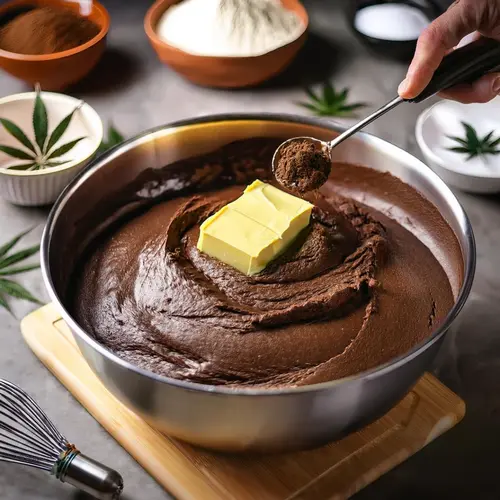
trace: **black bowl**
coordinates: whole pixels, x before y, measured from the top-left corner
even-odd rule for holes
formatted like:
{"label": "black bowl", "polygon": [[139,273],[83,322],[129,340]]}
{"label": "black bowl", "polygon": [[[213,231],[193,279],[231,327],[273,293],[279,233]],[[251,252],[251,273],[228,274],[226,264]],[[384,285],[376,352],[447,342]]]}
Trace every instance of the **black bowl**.
{"label": "black bowl", "polygon": [[357,0],[349,3],[348,13],[347,11],[349,25],[358,39],[368,47],[371,52],[380,56],[404,62],[409,62],[412,58],[416,47],[417,39],[412,40],[398,41],[388,40],[376,38],[366,35],[357,30],[354,23],[355,17],[358,11],[369,6],[390,3],[404,4],[419,9],[431,21],[440,15],[444,10],[433,0],[427,0],[420,2],[409,0]]}

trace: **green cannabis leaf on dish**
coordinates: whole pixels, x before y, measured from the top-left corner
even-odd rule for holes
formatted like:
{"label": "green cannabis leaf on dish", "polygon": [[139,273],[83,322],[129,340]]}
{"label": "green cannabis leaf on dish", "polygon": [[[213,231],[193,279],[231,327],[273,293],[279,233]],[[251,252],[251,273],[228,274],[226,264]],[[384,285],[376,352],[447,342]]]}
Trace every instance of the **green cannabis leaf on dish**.
{"label": "green cannabis leaf on dish", "polygon": [[31,231],[27,230],[0,247],[0,307],[1,307],[12,313],[7,297],[15,298],[39,304],[42,303],[21,285],[11,278],[17,275],[39,268],[39,264],[23,264],[24,261],[39,251],[40,246],[37,245],[14,252],[11,251],[23,237]]}
{"label": "green cannabis leaf on dish", "polygon": [[49,136],[49,122],[46,107],[42,98],[40,86],[36,84],[36,95],[32,119],[35,142],[31,141],[20,127],[10,120],[0,117],[0,123],[8,133],[18,141],[22,149],[5,145],[0,145],[0,151],[14,158],[25,162],[6,167],[10,169],[31,171],[40,170],[65,164],[72,160],[58,161],[57,159],[72,150],[84,137],[80,137],[61,145],[57,144],[67,129],[75,112],[80,109],[83,103],[81,103],[59,123]]}
{"label": "green cannabis leaf on dish", "polygon": [[463,128],[464,126],[465,137],[461,138],[456,136],[446,136],[450,139],[456,142],[458,146],[446,148],[451,151],[468,155],[466,161],[478,156],[488,155],[495,155],[500,154],[500,137],[493,137],[494,131],[491,131],[482,138],[479,137],[475,129],[469,124],[461,121]]}
{"label": "green cannabis leaf on dish", "polygon": [[353,116],[355,111],[368,105],[364,103],[349,103],[349,89],[345,88],[339,91],[329,82],[325,82],[321,92],[315,92],[309,88],[304,89],[309,98],[309,102],[298,102],[297,104],[311,111],[318,116],[329,116],[346,117]]}
{"label": "green cannabis leaf on dish", "polygon": [[124,136],[116,129],[111,122],[108,127],[108,131],[107,135],[108,139],[102,141],[97,151],[98,154],[104,153],[106,151],[116,146],[121,143],[125,140]]}

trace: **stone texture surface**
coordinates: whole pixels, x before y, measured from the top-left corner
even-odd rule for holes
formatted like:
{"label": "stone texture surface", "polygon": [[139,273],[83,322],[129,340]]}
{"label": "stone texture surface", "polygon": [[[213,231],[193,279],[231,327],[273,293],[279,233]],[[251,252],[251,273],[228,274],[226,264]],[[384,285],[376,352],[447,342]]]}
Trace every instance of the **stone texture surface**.
{"label": "stone texture surface", "polygon": [[[309,0],[305,2],[310,14],[312,35],[306,48],[292,68],[275,82],[254,90],[220,91],[195,87],[158,62],[143,33],[142,18],[150,2],[110,0],[103,3],[110,9],[112,20],[108,54],[90,79],[69,92],[88,101],[107,120],[112,120],[127,136],[169,121],[212,113],[255,111],[303,113],[294,103],[302,98],[302,85],[330,78],[338,85],[350,86],[353,100],[371,102],[368,112],[394,96],[397,85],[405,73],[405,65],[370,56],[350,33],[343,13],[348,1]],[[461,424],[411,459],[359,494],[358,499],[443,498],[470,498],[495,499],[500,497],[500,485],[497,469],[500,440],[500,342],[498,317],[495,310],[500,300],[500,200],[498,196],[483,197],[457,193],[471,220],[477,240],[478,262],[473,294],[453,332],[449,336],[436,364],[436,374],[467,402],[467,416]],[[23,342],[19,329],[19,319],[33,308],[28,304],[17,302],[13,306],[16,318],[0,310],[0,375],[20,385],[32,394],[64,433],[93,457],[114,467],[122,473],[126,482],[125,500],[157,500],[169,497],[68,393],[45,369]],[[4,500],[80,499],[84,496],[36,471],[0,464],[0,498]],[[420,156],[414,140],[414,123],[423,106],[407,104],[370,126],[368,130]],[[0,241],[4,241],[27,227],[36,226],[25,242],[33,243],[39,240],[47,210],[15,207],[0,200]],[[39,271],[22,276],[21,283],[43,300],[48,300]],[[0,96],[25,91],[24,85],[5,74],[0,74]]]}

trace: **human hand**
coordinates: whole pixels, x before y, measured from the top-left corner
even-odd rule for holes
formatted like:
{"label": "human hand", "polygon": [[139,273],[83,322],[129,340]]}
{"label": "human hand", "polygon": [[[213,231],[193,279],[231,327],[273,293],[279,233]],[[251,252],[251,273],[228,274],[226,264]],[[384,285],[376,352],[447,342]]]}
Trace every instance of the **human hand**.
{"label": "human hand", "polygon": [[[500,40],[500,0],[456,0],[448,10],[430,24],[419,37],[415,54],[408,70],[406,78],[400,85],[398,91],[401,97],[408,99],[416,97],[428,84],[445,55],[455,48],[463,38],[472,33],[477,37],[482,36]],[[487,102],[500,94],[500,73],[491,73],[470,84],[456,86],[440,93],[442,97],[465,103],[478,102],[482,103]]]}

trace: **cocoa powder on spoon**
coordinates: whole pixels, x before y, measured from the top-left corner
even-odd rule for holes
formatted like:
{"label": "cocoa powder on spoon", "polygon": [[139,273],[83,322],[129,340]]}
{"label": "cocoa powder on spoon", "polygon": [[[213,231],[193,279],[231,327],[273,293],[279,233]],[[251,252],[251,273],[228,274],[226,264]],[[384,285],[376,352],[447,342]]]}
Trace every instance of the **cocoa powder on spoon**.
{"label": "cocoa powder on spoon", "polygon": [[301,193],[312,191],[319,188],[325,183],[329,176],[331,171],[331,161],[326,152],[317,149],[313,142],[306,140],[298,140],[292,142],[284,147],[274,171],[275,178],[284,188]]}

